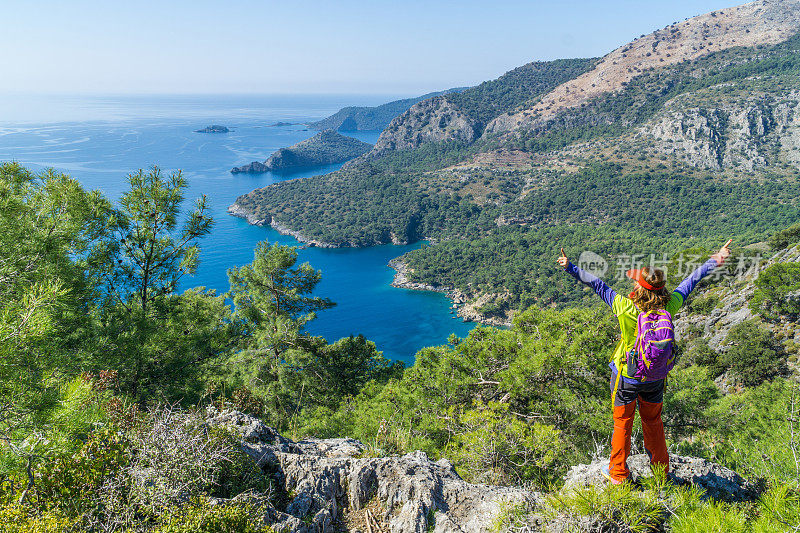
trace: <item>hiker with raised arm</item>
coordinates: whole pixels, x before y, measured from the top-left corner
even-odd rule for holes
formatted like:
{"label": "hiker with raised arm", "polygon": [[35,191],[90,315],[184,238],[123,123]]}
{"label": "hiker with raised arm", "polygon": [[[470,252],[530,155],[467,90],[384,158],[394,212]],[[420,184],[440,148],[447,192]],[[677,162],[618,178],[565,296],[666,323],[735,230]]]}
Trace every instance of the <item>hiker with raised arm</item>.
{"label": "hiker with raised arm", "polygon": [[621,338],[612,355],[610,365],[614,423],[609,466],[603,469],[604,476],[614,484],[621,484],[631,476],[626,462],[630,452],[632,427],[638,401],[642,423],[644,444],[652,466],[669,471],[669,460],[661,415],[666,376],[675,363],[673,348],[675,338],[672,317],[701,279],[720,265],[730,256],[729,241],[685,279],[670,294],[665,287],[665,275],[662,269],[651,267],[627,270],[626,276],[635,281],[633,289],[627,297],[619,294],[597,277],[581,269],[569,261],[562,248],[557,262],[568,273],[594,290],[618,318],[621,332]]}

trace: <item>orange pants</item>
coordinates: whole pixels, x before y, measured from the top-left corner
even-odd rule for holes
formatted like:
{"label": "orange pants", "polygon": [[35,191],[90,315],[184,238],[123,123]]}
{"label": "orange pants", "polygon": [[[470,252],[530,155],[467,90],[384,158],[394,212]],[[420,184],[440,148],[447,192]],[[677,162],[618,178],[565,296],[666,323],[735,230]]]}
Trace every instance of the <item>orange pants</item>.
{"label": "orange pants", "polygon": [[[626,462],[630,452],[632,430],[637,400],[642,421],[644,445],[652,464],[668,471],[669,459],[661,417],[664,386],[664,380],[641,383],[628,383],[620,379],[615,397],[613,414],[614,424],[612,439],[609,473],[614,480],[623,481],[629,477],[630,473]],[[611,379],[612,391],[616,380],[616,374]]]}

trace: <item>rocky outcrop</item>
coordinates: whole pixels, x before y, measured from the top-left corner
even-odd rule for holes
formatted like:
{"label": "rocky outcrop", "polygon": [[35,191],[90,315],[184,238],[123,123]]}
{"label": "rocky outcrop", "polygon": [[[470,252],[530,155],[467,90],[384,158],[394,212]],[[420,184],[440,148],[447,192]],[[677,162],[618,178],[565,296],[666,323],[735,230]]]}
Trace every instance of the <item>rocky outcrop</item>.
{"label": "rocky outcrop", "polygon": [[[544,505],[543,495],[521,487],[503,487],[469,483],[461,479],[447,459],[434,461],[421,451],[390,457],[370,457],[368,449],[360,442],[350,438],[291,440],[284,437],[258,419],[234,410],[220,411],[211,406],[207,413],[206,424],[227,428],[239,437],[243,449],[275,482],[275,493],[270,495],[249,493],[241,494],[232,500],[214,499],[215,504],[225,504],[232,501],[250,501],[258,504],[258,515],[251,518],[259,525],[268,525],[277,531],[304,533],[373,529],[394,533],[453,533],[486,532],[495,530],[504,510],[517,509],[526,515],[518,517],[538,529],[561,531],[558,517],[543,524],[537,511]],[[730,502],[748,501],[755,497],[754,488],[734,471],[700,458],[673,456],[669,459],[672,483],[701,487],[707,497]],[[608,461],[599,460],[592,463],[573,467],[565,477],[565,488],[606,484],[600,470]],[[634,483],[651,474],[648,457],[641,454],[631,456],[628,461]],[[359,526],[374,518],[373,526]]]}
{"label": "rocky outcrop", "polygon": [[287,171],[339,163],[353,159],[368,152],[373,146],[356,139],[345,136],[331,130],[325,130],[308,139],[287,148],[282,148],[275,152],[264,162],[253,162],[247,165],[232,168],[231,173],[265,172],[270,171]]}
{"label": "rocky outcrop", "polygon": [[[699,458],[671,455],[670,460],[670,478],[679,485],[694,485],[705,491],[705,496],[724,501],[739,502],[753,499],[756,495],[754,487],[734,471],[712,462]],[[565,479],[565,489],[574,486],[603,485],[607,483],[601,472],[602,468],[608,466],[608,461],[604,459],[588,464],[575,466],[568,473]],[[637,483],[641,478],[652,476],[648,457],[645,453],[629,456],[627,463],[631,473],[632,482]]]}
{"label": "rocky outcrop", "polygon": [[248,223],[258,226],[263,226],[270,225],[272,221],[272,217],[268,216],[265,218],[260,218],[254,215],[252,211],[234,202],[226,211],[233,216],[247,220]]}
{"label": "rocky outcrop", "polygon": [[641,37],[609,53],[590,71],[562,84],[539,100],[535,104],[517,112],[499,116],[486,127],[487,134],[534,128],[552,119],[559,113],[567,109],[577,108],[595,98],[607,93],[620,90],[635,77],[651,68],[658,68],[698,58],[707,54],[734,47],[775,44],[786,40],[800,30],[800,0],[761,0],[754,2],[697,16],[680,23],[676,22],[662,29]]}
{"label": "rocky outcrop", "polygon": [[196,130],[194,132],[203,133],[227,133],[231,131],[225,126],[219,125],[211,125],[202,129]]}
{"label": "rocky outcrop", "polygon": [[521,488],[488,486],[468,483],[461,479],[447,460],[434,461],[420,451],[397,457],[367,457],[364,445],[352,439],[311,439],[295,442],[283,437],[257,419],[236,411],[218,411],[212,407],[208,413],[207,424],[226,427],[239,435],[245,452],[263,469],[271,474],[288,501],[283,509],[270,506],[263,508],[261,516],[253,519],[271,525],[275,530],[303,533],[311,531],[335,531],[340,524],[369,507],[375,511],[382,530],[398,533],[422,533],[428,531],[443,533],[490,531],[502,505],[537,502],[539,495]]}
{"label": "rocky outcrop", "polygon": [[[791,163],[795,151],[793,147],[800,143],[800,114],[796,110],[800,93],[791,93],[777,100],[767,96],[749,99],[743,103],[733,101],[728,104],[711,108],[699,107],[685,109],[682,105],[683,97],[669,102],[657,117],[641,129],[637,136],[652,139],[655,143],[657,152],[672,154],[692,166],[720,170],[730,168],[742,168],[750,171],[775,163],[775,156],[783,145]],[[724,90],[724,87],[715,87],[711,90]]]}
{"label": "rocky outcrop", "polygon": [[381,134],[373,149],[365,158],[370,159],[379,157],[387,152],[395,150],[403,150],[416,148],[426,143],[452,141],[471,143],[480,135],[479,126],[476,122],[460,111],[444,96],[434,98],[422,101],[414,105],[407,111],[393,120]]}

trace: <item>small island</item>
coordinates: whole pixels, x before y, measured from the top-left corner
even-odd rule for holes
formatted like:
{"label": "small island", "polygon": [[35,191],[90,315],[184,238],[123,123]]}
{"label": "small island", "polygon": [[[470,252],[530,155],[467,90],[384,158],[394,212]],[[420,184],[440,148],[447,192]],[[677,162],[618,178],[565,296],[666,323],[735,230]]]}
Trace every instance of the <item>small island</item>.
{"label": "small island", "polygon": [[297,123],[279,121],[272,124],[268,125],[268,127],[284,127],[288,126],[297,125]]}
{"label": "small island", "polygon": [[201,129],[195,130],[195,132],[200,133],[227,133],[231,131],[226,126],[218,125],[211,125]]}
{"label": "small island", "polygon": [[232,168],[231,173],[261,173],[269,171],[289,171],[306,168],[346,162],[364,154],[371,150],[372,145],[353,138],[342,135],[332,130],[325,130],[308,139],[287,148],[282,148],[274,153],[264,162],[253,162],[243,166]]}

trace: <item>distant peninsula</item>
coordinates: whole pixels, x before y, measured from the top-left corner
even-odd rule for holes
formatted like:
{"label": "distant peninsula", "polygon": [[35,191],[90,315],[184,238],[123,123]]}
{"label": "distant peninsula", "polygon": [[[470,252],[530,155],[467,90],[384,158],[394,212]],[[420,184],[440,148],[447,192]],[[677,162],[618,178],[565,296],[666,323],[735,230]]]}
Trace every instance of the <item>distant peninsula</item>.
{"label": "distant peninsula", "polygon": [[227,133],[231,131],[226,126],[218,125],[211,125],[201,129],[195,130],[195,132],[200,133]]}
{"label": "distant peninsula", "polygon": [[343,108],[333,115],[319,121],[309,123],[308,126],[313,129],[322,130],[330,129],[340,131],[376,131],[383,130],[395,118],[406,111],[416,103],[433,97],[451,93],[460,93],[468,88],[460,87],[430,93],[417,97],[393,101],[388,103],[373,107],[363,107],[353,106]]}
{"label": "distant peninsula", "polygon": [[231,173],[258,173],[270,171],[289,171],[298,169],[345,162],[371,151],[372,145],[350,137],[345,136],[331,130],[325,130],[308,139],[286,148],[282,148],[275,152],[264,162],[255,162],[242,166],[232,168]]}

